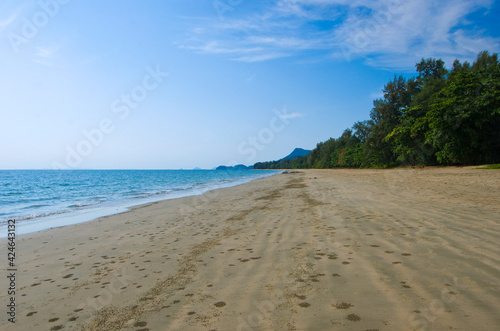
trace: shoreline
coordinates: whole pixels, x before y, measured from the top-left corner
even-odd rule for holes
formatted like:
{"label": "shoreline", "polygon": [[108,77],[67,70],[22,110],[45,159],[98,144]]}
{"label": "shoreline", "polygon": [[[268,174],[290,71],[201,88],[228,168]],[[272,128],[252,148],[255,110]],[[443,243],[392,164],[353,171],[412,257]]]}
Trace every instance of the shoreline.
{"label": "shoreline", "polygon": [[[231,186],[211,189],[198,194],[194,194],[155,201],[143,203],[127,207],[123,210],[118,212],[96,217],[87,221],[84,221],[71,224],[48,228],[15,236],[23,239],[30,235],[38,234],[43,235],[53,230],[56,230],[68,227],[78,227],[79,224],[100,223],[105,220],[112,217],[118,217],[122,216],[126,217],[128,213],[132,213],[138,210],[152,207],[156,205],[172,201],[175,202],[184,207],[178,208],[184,210],[195,209],[194,205],[195,201],[205,201],[204,195],[210,192],[229,189],[244,185],[271,177],[276,175],[272,175],[261,178],[253,179],[247,182],[241,183]],[[183,203],[183,199],[188,199],[194,202]],[[0,243],[7,238],[5,237],[0,237]]]}
{"label": "shoreline", "polygon": [[23,236],[32,233],[83,223],[94,221],[104,217],[125,213],[134,208],[159,202],[169,200],[181,199],[187,197],[202,195],[214,190],[224,189],[246,184],[252,181],[279,174],[279,172],[272,174],[268,174],[262,177],[250,179],[241,179],[226,183],[222,183],[212,184],[206,187],[188,190],[184,192],[178,192],[169,196],[153,198],[144,198],[149,201],[141,201],[125,200],[120,203],[115,202],[114,205],[95,207],[91,208],[65,212],[55,214],[26,220],[14,218],[5,218],[5,224],[0,225],[0,239],[7,238],[7,220],[15,220],[18,224],[17,229],[22,228],[22,232],[16,235]]}
{"label": "shoreline", "polygon": [[[434,329],[496,329],[500,324],[496,309],[500,304],[500,291],[496,285],[500,271],[500,249],[497,244],[500,227],[499,213],[500,177],[499,173],[466,168],[417,170],[305,170],[255,180],[246,184],[208,192],[203,195],[156,202],[92,221],[17,237],[18,266],[17,323],[13,325],[0,318],[0,327],[14,330],[39,329],[112,330],[176,330],[197,329],[216,330],[307,329],[396,329],[401,330]],[[5,291],[0,291],[0,301],[6,302]],[[7,280],[2,276],[1,289],[6,287]],[[6,239],[0,239],[5,248]]]}

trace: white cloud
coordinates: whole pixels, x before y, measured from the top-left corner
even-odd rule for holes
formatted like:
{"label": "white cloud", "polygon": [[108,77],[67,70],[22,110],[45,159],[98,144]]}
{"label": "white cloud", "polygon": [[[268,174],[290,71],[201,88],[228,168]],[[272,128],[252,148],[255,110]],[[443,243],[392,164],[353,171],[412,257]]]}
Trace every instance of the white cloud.
{"label": "white cloud", "polygon": [[348,61],[357,58],[363,58],[368,65],[387,68],[413,69],[415,61],[423,57],[429,57],[473,59],[478,52],[485,49],[495,51],[499,50],[498,43],[484,31],[477,31],[472,22],[466,21],[466,16],[479,10],[487,10],[493,5],[491,0],[470,1],[466,0],[407,0],[282,0],[264,9],[262,13],[249,15],[244,19],[231,19],[227,17],[225,22],[193,29],[191,38],[180,44],[183,48],[195,50],[201,53],[227,55],[229,59],[246,62],[255,62],[306,54],[310,57],[324,57],[327,53],[333,58]]}
{"label": "white cloud", "polygon": [[234,60],[242,62],[246,62],[250,63],[255,62],[259,62],[271,60],[279,58],[283,58],[288,56],[288,54],[284,53],[265,53],[263,54],[259,54],[247,55],[234,58],[232,59]]}
{"label": "white cloud", "polygon": [[13,23],[19,20],[21,15],[29,6],[29,4],[25,3],[20,4],[17,2],[12,1],[14,4],[8,2],[4,2],[0,3],[0,13],[11,13],[6,17],[2,16],[0,19],[0,33],[7,28]]}
{"label": "white cloud", "polygon": [[301,117],[305,116],[304,115],[300,113],[294,112],[293,113],[281,114],[280,117],[282,119],[291,119]]}
{"label": "white cloud", "polygon": [[35,46],[34,57],[32,60],[35,63],[40,64],[46,66],[54,66],[58,63],[60,59],[59,60],[57,52],[61,49],[61,45],[57,45],[57,46],[46,47],[40,46]]}
{"label": "white cloud", "polygon": [[[360,57],[366,58],[369,65],[391,68],[413,67],[414,61],[424,57],[468,57],[475,56],[479,51],[496,47],[491,38],[468,32],[459,25],[465,23],[464,18],[467,14],[474,12],[484,7],[469,1],[460,0],[435,2],[428,0],[402,2],[386,12],[378,12],[363,19],[354,13],[344,24],[341,29],[335,30],[336,38],[344,48],[333,54],[337,56]],[[467,51],[461,46],[465,43],[470,44],[474,39],[476,46]]]}
{"label": "white cloud", "polygon": [[9,17],[3,20],[0,20],[0,31],[1,31],[7,27],[13,22],[17,19],[18,13],[12,13]]}
{"label": "white cloud", "polygon": [[52,58],[57,50],[57,47],[36,47],[37,50],[36,55],[43,58]]}

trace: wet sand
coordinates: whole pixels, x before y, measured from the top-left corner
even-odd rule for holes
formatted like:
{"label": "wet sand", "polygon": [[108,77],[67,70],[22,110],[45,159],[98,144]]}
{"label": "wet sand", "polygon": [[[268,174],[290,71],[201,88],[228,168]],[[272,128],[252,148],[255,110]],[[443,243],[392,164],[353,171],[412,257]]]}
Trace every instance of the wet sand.
{"label": "wet sand", "polygon": [[[382,170],[310,170],[278,175],[235,187],[208,192],[204,195],[160,202],[94,221],[17,237],[17,324],[8,323],[6,311],[0,317],[0,330],[345,330],[492,330],[500,328],[500,244],[500,171],[468,167]],[[8,280],[2,275],[0,285],[0,301],[6,310]],[[7,264],[6,239],[0,241],[5,253],[3,266]]]}

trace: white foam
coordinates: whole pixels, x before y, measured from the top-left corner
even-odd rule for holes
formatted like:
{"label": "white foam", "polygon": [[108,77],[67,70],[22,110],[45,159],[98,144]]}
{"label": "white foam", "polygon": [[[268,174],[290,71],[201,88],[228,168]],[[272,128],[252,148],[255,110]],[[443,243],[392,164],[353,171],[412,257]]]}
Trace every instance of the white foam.
{"label": "white foam", "polygon": [[[133,207],[154,202],[192,196],[201,195],[212,190],[236,186],[247,183],[254,180],[271,176],[278,174],[279,172],[248,178],[242,178],[232,181],[226,181],[213,184],[209,184],[197,188],[178,191],[168,191],[163,194],[156,194],[146,198],[125,200],[118,202],[111,206],[101,206],[94,208],[76,210],[70,213],[60,213],[42,217],[26,220],[16,220],[16,235],[23,235],[35,232],[91,221],[102,217],[125,212]],[[0,238],[7,238],[7,223],[0,224]]]}

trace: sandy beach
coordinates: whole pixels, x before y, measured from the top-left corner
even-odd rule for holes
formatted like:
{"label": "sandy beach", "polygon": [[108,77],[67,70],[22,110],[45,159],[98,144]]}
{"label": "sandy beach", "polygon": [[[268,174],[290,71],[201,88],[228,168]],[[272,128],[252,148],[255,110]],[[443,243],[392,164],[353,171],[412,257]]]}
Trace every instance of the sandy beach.
{"label": "sandy beach", "polygon": [[[380,330],[492,330],[500,328],[500,216],[500,171],[467,167],[381,170],[308,170],[261,179],[240,186],[212,191],[204,195],[159,202],[94,221],[17,237],[16,324],[9,323],[6,304],[8,283],[6,267],[1,278],[0,299],[4,308],[0,322],[0,330]],[[4,252],[4,267],[7,263],[7,239],[1,239]]]}

